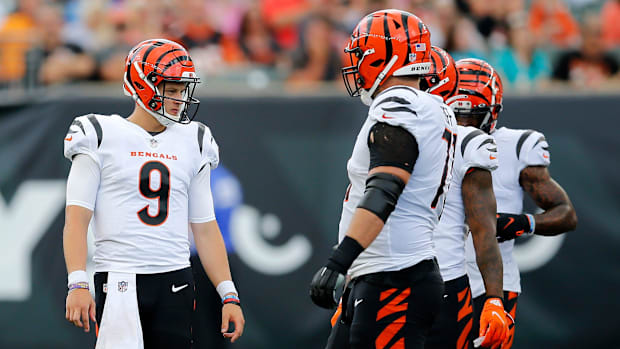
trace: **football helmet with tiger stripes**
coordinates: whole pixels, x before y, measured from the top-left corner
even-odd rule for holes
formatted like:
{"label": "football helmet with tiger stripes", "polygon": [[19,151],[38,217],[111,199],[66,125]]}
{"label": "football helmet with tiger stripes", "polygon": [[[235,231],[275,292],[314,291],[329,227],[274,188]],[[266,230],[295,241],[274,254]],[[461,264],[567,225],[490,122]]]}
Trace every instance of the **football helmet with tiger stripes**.
{"label": "football helmet with tiger stripes", "polygon": [[431,67],[430,56],[431,47],[429,30],[419,18],[409,12],[392,9],[378,11],[370,14],[365,17],[357,24],[345,49],[345,53],[349,54],[351,66],[342,68],[343,79],[349,94],[353,97],[360,96],[364,104],[369,105],[377,88],[385,82],[389,76],[422,76],[428,73]]}
{"label": "football helmet with tiger stripes", "polygon": [[[130,50],[125,62],[124,83],[124,93],[134,99],[136,103],[166,127],[173,122],[184,124],[191,122],[197,112],[199,101],[193,97],[196,85],[200,80],[196,74],[194,64],[186,49],[176,42],[164,39],[150,39],[140,43]],[[164,96],[165,82],[185,83],[185,88],[181,95],[181,99]],[[180,111],[176,115],[166,112],[164,104],[164,99],[170,99],[181,103]],[[191,114],[189,108],[195,105]]]}
{"label": "football helmet with tiger stripes", "polygon": [[487,133],[491,133],[495,130],[499,114],[502,109],[503,88],[500,76],[494,68],[488,63],[479,59],[467,58],[456,61],[456,66],[459,75],[458,84],[458,90],[454,96],[448,98],[446,102],[453,110],[457,119],[462,118],[469,118],[474,119],[474,125]]}
{"label": "football helmet with tiger stripes", "polygon": [[449,53],[442,49],[436,46],[431,46],[431,68],[429,74],[420,81],[420,89],[432,94],[438,95],[444,99],[444,101],[456,93],[458,80],[458,71],[456,68],[455,62]]}

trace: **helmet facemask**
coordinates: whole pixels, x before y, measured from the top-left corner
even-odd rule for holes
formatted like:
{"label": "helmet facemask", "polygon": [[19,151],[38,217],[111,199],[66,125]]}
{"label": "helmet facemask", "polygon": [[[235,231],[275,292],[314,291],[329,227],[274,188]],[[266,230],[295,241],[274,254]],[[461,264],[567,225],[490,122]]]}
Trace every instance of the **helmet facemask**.
{"label": "helmet facemask", "polygon": [[[193,97],[196,85],[199,81],[195,81],[197,78],[192,79],[193,81],[187,81],[187,79],[181,79],[175,80],[164,78],[155,88],[155,93],[150,106],[161,106],[152,112],[157,114],[156,118],[161,122],[160,118],[165,118],[171,121],[183,124],[188,124],[193,120],[198,110],[200,104],[199,100]],[[171,83],[184,83],[185,87],[181,93],[181,98],[166,96],[166,85]],[[176,115],[168,112],[166,108],[165,100],[178,102],[180,103],[179,110]]]}
{"label": "helmet facemask", "polygon": [[[348,46],[345,50],[350,56],[352,66],[342,68],[342,74],[344,82],[348,92],[351,97],[361,97],[361,99],[364,104],[369,106],[372,102],[374,94],[376,90],[387,76],[388,73],[398,60],[398,56],[394,55],[379,74],[370,88],[366,89],[362,87],[366,82],[359,72],[359,68],[367,56],[376,53],[372,47],[364,51],[359,47],[351,49]],[[378,62],[377,66],[384,63],[384,60],[379,60],[370,64],[371,66]],[[357,60],[357,64],[353,63]],[[355,89],[351,88],[355,85]]]}
{"label": "helmet facemask", "polygon": [[462,124],[466,126],[473,126],[487,133],[491,133],[494,131],[498,116],[502,109],[502,105],[500,104],[487,105],[486,103],[481,103],[476,105],[472,105],[472,101],[468,98],[469,96],[465,94],[461,90],[461,94],[448,99],[446,102],[453,110],[457,119]]}

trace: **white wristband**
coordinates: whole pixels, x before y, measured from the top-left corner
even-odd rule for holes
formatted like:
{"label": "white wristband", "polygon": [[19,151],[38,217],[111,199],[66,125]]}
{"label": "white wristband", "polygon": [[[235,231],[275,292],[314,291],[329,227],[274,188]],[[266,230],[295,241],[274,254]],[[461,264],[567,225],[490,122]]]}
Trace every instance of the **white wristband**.
{"label": "white wristband", "polygon": [[530,233],[528,234],[533,234],[535,230],[535,220],[533,215],[531,214],[526,214],[526,218],[527,217],[530,224]]}
{"label": "white wristband", "polygon": [[72,284],[80,282],[84,282],[88,283],[89,281],[88,275],[87,275],[86,271],[82,270],[78,270],[71,272],[68,276],[68,286]]}
{"label": "white wristband", "polygon": [[222,299],[223,299],[225,295],[230,293],[234,293],[238,295],[238,293],[233,282],[230,280],[226,280],[221,282],[217,285],[216,290]]}

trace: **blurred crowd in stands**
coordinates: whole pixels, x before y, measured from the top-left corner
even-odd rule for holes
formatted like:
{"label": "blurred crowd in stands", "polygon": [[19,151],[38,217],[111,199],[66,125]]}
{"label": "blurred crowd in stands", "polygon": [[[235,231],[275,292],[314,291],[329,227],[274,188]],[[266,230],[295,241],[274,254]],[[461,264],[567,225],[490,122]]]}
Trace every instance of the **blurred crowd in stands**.
{"label": "blurred crowd in stands", "polygon": [[256,88],[264,87],[271,81],[280,81],[294,88],[320,88],[318,83],[340,79],[340,68],[348,63],[343,49],[354,26],[365,14],[384,8],[405,9],[419,16],[430,28],[432,43],[448,50],[456,60],[467,57],[477,57],[487,60],[499,70],[507,89],[533,91],[559,84],[581,90],[620,88],[618,68],[620,54],[620,0],[1,0],[0,5],[0,88],[16,85],[29,87],[83,81],[121,81],[124,68],[124,59],[130,47],[147,38],[161,37],[179,41],[188,48],[201,76],[244,83]]}

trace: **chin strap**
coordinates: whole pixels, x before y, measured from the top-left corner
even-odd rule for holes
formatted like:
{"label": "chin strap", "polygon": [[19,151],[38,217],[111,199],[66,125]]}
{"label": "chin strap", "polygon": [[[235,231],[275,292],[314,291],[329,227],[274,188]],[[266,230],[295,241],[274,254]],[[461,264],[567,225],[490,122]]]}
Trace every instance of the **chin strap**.
{"label": "chin strap", "polygon": [[369,90],[362,89],[360,92],[360,98],[364,104],[370,106],[373,100],[373,95],[381,83],[385,78],[387,74],[396,62],[398,60],[398,56],[395,54],[383,70],[378,76],[374,83]]}
{"label": "chin strap", "polygon": [[438,83],[432,87],[426,90],[427,93],[431,93],[435,90],[444,85],[450,81],[449,77],[446,77]]}

